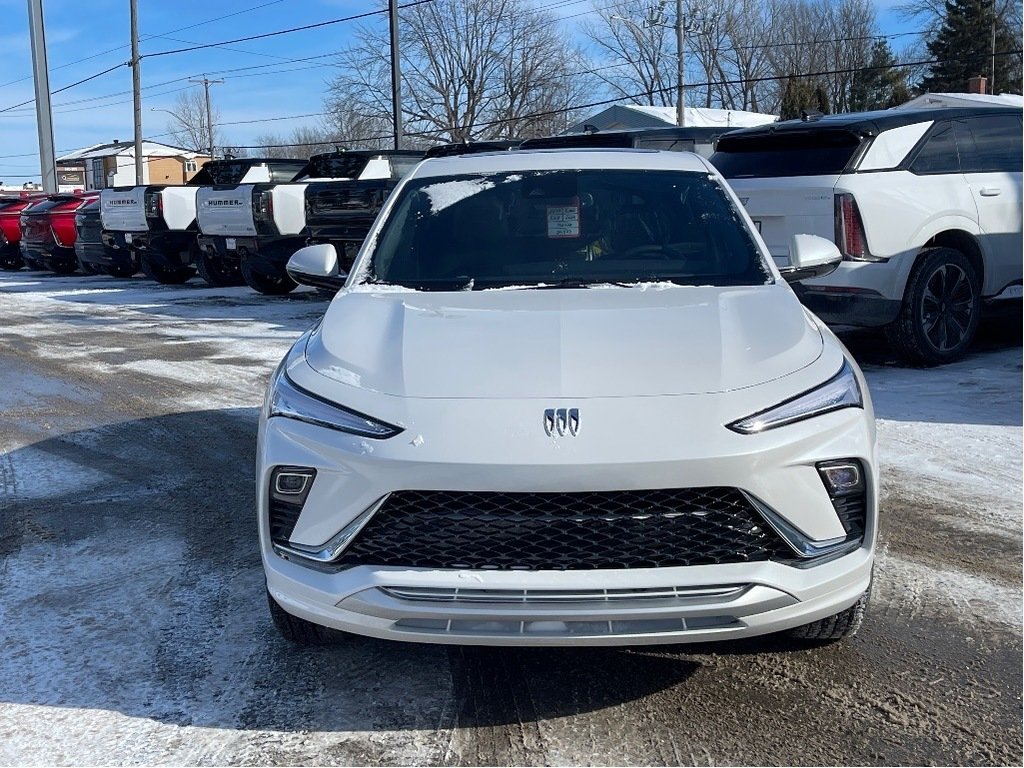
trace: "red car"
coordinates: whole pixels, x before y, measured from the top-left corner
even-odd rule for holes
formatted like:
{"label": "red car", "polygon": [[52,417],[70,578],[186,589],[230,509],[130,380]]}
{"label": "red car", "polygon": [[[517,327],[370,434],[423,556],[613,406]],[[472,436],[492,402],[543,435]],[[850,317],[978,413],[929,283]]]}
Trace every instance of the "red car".
{"label": "red car", "polygon": [[21,240],[20,247],[22,258],[29,267],[35,269],[49,269],[59,274],[71,274],[79,267],[74,247],[76,238],[75,215],[77,211],[98,197],[98,192],[50,195],[22,210],[20,217]]}
{"label": "red car", "polygon": [[20,252],[19,245],[21,236],[20,231],[19,218],[22,211],[34,202],[42,199],[46,195],[40,194],[34,194],[28,195],[23,193],[19,195],[6,195],[0,196],[0,269],[13,271],[21,269],[24,265]]}

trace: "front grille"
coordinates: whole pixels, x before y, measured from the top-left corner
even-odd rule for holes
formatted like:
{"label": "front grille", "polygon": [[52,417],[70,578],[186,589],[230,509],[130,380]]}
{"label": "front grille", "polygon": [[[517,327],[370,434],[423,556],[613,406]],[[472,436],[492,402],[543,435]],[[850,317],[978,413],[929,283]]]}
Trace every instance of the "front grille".
{"label": "front grille", "polygon": [[793,559],[793,552],[736,488],[712,487],[706,488],[570,493],[535,493],[394,491],[337,562],[341,567],[358,565],[503,570],[568,570],[650,568]]}

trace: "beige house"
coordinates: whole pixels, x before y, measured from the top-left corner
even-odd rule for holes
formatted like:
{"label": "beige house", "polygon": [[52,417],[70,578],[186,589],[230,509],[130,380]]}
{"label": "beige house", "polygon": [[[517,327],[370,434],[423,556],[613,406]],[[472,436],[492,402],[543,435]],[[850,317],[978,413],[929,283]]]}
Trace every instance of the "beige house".
{"label": "beige house", "polygon": [[[99,189],[134,185],[136,181],[134,143],[115,140],[111,143],[98,145],[64,155],[58,159],[58,163],[73,162],[83,164],[85,171],[86,189]],[[143,184],[182,184],[191,179],[210,158],[206,155],[179,147],[143,140]]]}

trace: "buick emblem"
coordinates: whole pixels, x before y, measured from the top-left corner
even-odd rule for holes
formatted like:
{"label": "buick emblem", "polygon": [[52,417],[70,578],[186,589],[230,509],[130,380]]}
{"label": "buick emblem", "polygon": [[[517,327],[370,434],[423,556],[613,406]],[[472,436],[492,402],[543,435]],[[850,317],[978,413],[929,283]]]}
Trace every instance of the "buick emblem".
{"label": "buick emblem", "polygon": [[544,410],[544,429],[547,436],[577,436],[580,424],[579,408],[563,408],[555,409]]}

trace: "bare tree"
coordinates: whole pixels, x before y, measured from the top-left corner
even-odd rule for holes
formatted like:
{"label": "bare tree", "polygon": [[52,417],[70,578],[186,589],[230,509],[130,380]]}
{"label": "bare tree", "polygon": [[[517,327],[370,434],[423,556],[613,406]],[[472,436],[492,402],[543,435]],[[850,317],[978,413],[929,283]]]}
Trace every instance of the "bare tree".
{"label": "bare tree", "polygon": [[[834,110],[847,110],[854,71],[868,63],[876,25],[870,0],[686,0],[688,84],[706,106],[777,113],[788,78],[813,74],[813,88],[820,87]],[[667,3],[656,0],[616,0],[609,6],[601,5],[601,19],[583,27],[601,57],[596,68],[612,94],[653,104],[670,104],[674,98],[676,58],[671,31],[660,18]],[[694,63],[699,64],[701,76],[693,77]]]}
{"label": "bare tree", "polygon": [[676,55],[671,29],[651,18],[658,10],[651,0],[616,0],[609,4],[601,3],[599,10],[599,20],[582,23],[582,30],[597,50],[603,64],[596,72],[601,81],[615,94],[637,104],[669,106],[673,104],[676,63]]}
{"label": "bare tree", "polygon": [[197,152],[208,152],[210,146],[216,146],[216,127],[222,117],[219,109],[212,105],[211,112],[213,127],[213,137],[207,123],[206,103],[202,90],[194,88],[178,94],[173,109],[169,111],[173,114],[167,125],[167,130],[176,145]]}
{"label": "bare tree", "polygon": [[[525,0],[439,0],[403,9],[400,21],[405,134],[426,141],[459,141],[507,136],[520,131],[541,132],[547,127],[537,114],[565,112],[582,81],[569,82],[577,55],[557,32],[554,19]],[[341,57],[343,71],[330,83],[327,110],[370,125],[391,125],[390,63],[386,28],[364,25],[357,30],[356,41]]]}

